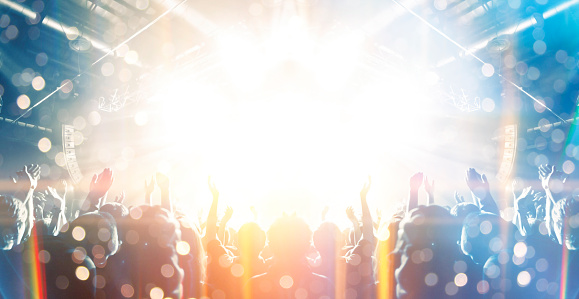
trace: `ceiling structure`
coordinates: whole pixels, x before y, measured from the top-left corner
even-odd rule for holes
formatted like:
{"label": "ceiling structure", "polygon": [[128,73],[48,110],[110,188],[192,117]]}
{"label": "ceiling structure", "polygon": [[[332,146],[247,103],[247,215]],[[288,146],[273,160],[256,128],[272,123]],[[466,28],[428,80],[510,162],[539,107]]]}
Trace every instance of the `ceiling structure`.
{"label": "ceiling structure", "polygon": [[[275,36],[283,25],[296,17],[303,22],[309,35],[319,40],[351,34],[361,37],[366,56],[348,81],[349,92],[354,93],[361,83],[380,79],[374,73],[389,70],[394,78],[401,69],[409,67],[436,74],[436,82],[440,87],[440,105],[447,110],[484,119],[489,127],[498,130],[505,115],[514,118],[524,130],[574,116],[578,93],[579,31],[579,1],[461,0],[395,0],[373,1],[335,0],[219,0],[215,1],[177,0],[0,0],[0,93],[3,101],[0,116],[13,121],[28,110],[18,106],[18,99],[25,94],[30,100],[30,106],[38,105],[19,120],[24,123],[55,130],[53,134],[59,134],[61,124],[72,123],[76,116],[86,114],[97,105],[103,110],[114,111],[136,107],[162,87],[169,72],[173,80],[194,70],[197,76],[205,76],[226,86],[232,84],[219,66],[218,48],[221,37],[229,35],[244,36],[260,44]],[[7,140],[28,140],[33,144],[46,130],[30,132],[3,121],[0,133]],[[551,136],[540,133],[525,140],[529,148],[544,146],[535,140],[540,137],[549,142]],[[122,103],[106,102],[115,93],[125,93]],[[486,98],[492,99],[492,107],[482,113]],[[534,101],[543,101],[554,113],[545,110]],[[32,81],[40,75],[44,84]],[[62,85],[62,90],[50,95]],[[302,76],[298,69],[294,76]]]}

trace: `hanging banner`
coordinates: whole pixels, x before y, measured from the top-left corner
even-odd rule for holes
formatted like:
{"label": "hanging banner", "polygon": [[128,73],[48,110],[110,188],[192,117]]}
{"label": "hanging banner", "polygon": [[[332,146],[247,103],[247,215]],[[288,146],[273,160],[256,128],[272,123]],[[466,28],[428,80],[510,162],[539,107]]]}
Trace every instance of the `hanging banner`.
{"label": "hanging banner", "polygon": [[70,125],[63,125],[62,128],[63,154],[64,152],[65,158],[66,166],[69,173],[70,177],[74,184],[78,184],[82,179],[83,176],[78,165],[76,156],[74,138],[74,127]]}

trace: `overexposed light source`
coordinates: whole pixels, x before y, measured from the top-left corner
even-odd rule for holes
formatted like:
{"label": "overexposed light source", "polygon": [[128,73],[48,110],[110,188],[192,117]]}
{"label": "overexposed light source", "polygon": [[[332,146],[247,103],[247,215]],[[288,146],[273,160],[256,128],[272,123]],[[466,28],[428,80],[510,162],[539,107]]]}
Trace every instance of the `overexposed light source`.
{"label": "overexposed light source", "polygon": [[[441,83],[438,74],[430,71],[407,69],[391,72],[379,70],[356,88],[355,93],[347,94],[365,58],[366,35],[350,30],[337,31],[318,38],[301,17],[293,17],[269,38],[261,40],[242,30],[222,33],[216,36],[219,70],[227,74],[227,80],[212,81],[207,76],[185,75],[158,83],[162,88],[156,97],[149,98],[148,104],[157,106],[159,110],[136,113],[132,120],[138,125],[148,124],[149,134],[156,144],[166,148],[150,163],[176,180],[173,190],[184,198],[208,198],[206,187],[178,190],[179,186],[190,186],[191,182],[184,179],[196,175],[211,175],[219,187],[222,201],[244,208],[236,209],[236,216],[251,205],[268,211],[263,224],[280,214],[282,210],[303,210],[304,202],[312,212],[331,202],[333,209],[328,215],[327,220],[344,222],[342,206],[351,205],[359,196],[360,188],[370,175],[383,182],[393,177],[383,169],[403,159],[414,160],[414,153],[409,148],[435,147],[445,139],[431,133],[437,129],[431,107],[440,103],[433,101],[429,90]],[[377,183],[372,195],[383,199],[386,192]],[[196,206],[195,200],[180,202],[186,210]],[[187,243],[178,246],[180,254],[190,252]],[[96,115],[88,118],[89,123],[97,122]],[[232,218],[233,225],[244,216]],[[308,215],[318,220],[319,215]],[[160,121],[165,125],[155,126]],[[103,157],[113,159],[110,154]]]}

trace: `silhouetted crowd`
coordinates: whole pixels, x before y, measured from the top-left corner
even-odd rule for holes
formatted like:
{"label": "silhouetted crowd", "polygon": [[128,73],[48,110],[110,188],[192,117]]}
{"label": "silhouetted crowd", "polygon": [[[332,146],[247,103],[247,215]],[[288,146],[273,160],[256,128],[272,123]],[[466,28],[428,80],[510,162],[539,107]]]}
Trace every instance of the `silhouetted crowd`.
{"label": "silhouetted crowd", "polygon": [[[324,221],[315,231],[297,215],[282,215],[265,231],[255,222],[246,222],[237,231],[227,225],[234,211],[227,207],[224,217],[218,218],[219,191],[210,179],[209,184],[213,199],[206,219],[192,219],[175,207],[170,195],[170,179],[159,172],[145,186],[145,205],[126,207],[123,193],[110,202],[106,198],[114,179],[111,169],[106,169],[92,178],[87,196],[78,208],[72,208],[66,198],[67,184],[63,181],[39,188],[40,166],[28,164],[4,185],[0,204],[0,299],[32,298],[240,298],[290,298],[295,299],[320,298],[579,298],[579,258],[576,253],[579,246],[579,202],[566,174],[547,164],[538,167],[540,188],[513,186],[514,217],[504,217],[491,193],[487,177],[472,168],[466,171],[466,182],[472,194],[472,202],[455,193],[456,204],[451,207],[434,204],[434,185],[420,172],[410,178],[409,199],[390,217],[372,217],[366,199],[371,183],[370,179],[360,192],[361,218],[349,207],[345,213],[352,225],[343,231],[335,223]],[[428,196],[426,205],[418,205],[418,190],[423,187]],[[156,188],[160,189],[161,205],[153,205],[152,195]]]}

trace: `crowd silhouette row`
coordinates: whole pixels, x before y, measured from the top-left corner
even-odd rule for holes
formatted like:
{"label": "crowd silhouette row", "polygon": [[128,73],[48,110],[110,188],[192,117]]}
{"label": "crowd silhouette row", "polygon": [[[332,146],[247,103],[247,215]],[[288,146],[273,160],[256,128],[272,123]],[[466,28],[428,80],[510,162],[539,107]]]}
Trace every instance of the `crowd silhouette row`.
{"label": "crowd silhouette row", "polygon": [[[371,185],[370,177],[360,192],[361,218],[357,217],[352,207],[344,215],[352,225],[344,231],[328,220],[314,230],[297,215],[282,215],[264,230],[256,222],[246,222],[237,231],[227,225],[234,211],[227,207],[224,217],[218,218],[219,190],[209,179],[212,202],[206,219],[192,219],[173,205],[170,193],[170,179],[159,172],[145,185],[145,204],[126,207],[123,194],[107,202],[107,194],[114,181],[113,171],[107,168],[92,178],[88,194],[77,210],[66,197],[66,181],[39,188],[40,169],[39,165],[26,165],[8,181],[0,200],[0,299],[34,298],[240,298],[288,298],[296,299],[321,298],[579,298],[579,266],[577,251],[579,247],[579,203],[569,177],[550,164],[538,167],[539,188],[513,186],[514,217],[509,222],[502,217],[485,175],[472,168],[466,170],[466,183],[471,191],[472,202],[455,193],[456,204],[451,207],[434,204],[434,185],[419,171],[409,179],[409,198],[394,215],[373,219],[366,198]],[[423,187],[428,196],[426,205],[418,205],[418,190]],[[161,205],[153,205],[152,194],[157,187],[161,190]]]}

